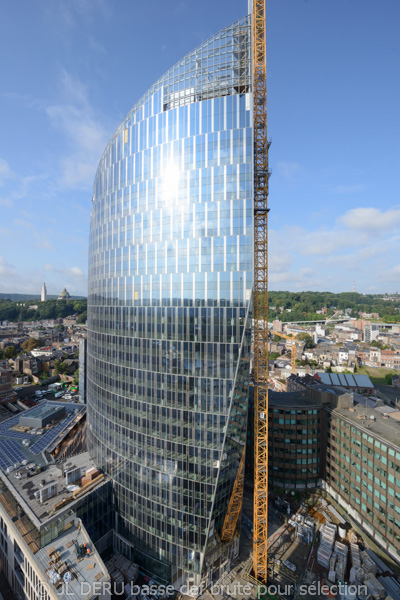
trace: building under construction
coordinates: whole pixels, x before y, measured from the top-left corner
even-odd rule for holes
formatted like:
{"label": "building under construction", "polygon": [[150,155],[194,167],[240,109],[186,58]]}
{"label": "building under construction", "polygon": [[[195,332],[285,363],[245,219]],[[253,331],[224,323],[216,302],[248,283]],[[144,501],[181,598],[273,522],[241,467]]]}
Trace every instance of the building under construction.
{"label": "building under construction", "polygon": [[[87,371],[88,448],[95,462],[111,479],[117,510],[114,534],[115,548],[140,565],[143,572],[175,585],[196,585],[217,578],[237,555],[245,462],[250,364],[254,365],[256,459],[254,545],[254,572],[261,580],[266,578],[268,452],[267,445],[267,232],[268,156],[266,95],[265,0],[249,3],[248,15],[213,35],[176,63],[134,105],[111,138],[100,161],[94,184],[89,252]],[[251,356],[251,338],[253,325],[254,360]]]}

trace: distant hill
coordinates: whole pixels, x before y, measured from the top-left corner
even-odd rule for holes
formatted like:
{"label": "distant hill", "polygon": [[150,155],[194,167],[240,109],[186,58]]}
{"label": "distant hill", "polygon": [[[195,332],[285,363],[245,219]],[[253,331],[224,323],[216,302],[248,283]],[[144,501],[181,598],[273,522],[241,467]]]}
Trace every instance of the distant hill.
{"label": "distant hill", "polygon": [[[8,293],[0,293],[0,299],[8,299],[14,302],[36,300],[40,301],[41,297],[40,294],[34,295],[36,294],[30,294]],[[77,300],[86,299],[86,296],[71,296],[71,300]],[[58,297],[58,295],[48,295],[47,298],[49,300],[56,300]]]}
{"label": "distant hill", "polygon": [[78,315],[78,322],[83,324],[86,320],[87,302],[86,298],[80,299],[58,300],[54,297],[44,302],[37,299],[26,300],[24,295],[17,295],[15,295],[20,297],[15,301],[11,301],[7,298],[0,298],[0,322],[7,321],[15,322],[22,321],[35,321],[64,318],[74,314]]}

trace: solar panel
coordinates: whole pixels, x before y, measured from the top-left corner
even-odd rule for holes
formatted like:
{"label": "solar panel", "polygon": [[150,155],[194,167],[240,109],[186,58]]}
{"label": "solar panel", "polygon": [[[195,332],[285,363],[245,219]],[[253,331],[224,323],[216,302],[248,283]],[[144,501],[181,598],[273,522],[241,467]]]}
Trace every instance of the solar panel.
{"label": "solar panel", "polygon": [[18,462],[21,463],[25,458],[20,449],[18,443],[14,441],[10,441],[0,440],[0,467],[5,470],[8,467]]}
{"label": "solar panel", "polygon": [[[65,406],[67,412],[65,417],[58,423],[54,426],[49,428],[40,436],[36,436],[29,432],[23,432],[13,431],[11,428],[19,424],[20,414],[12,417],[6,421],[0,423],[0,437],[7,438],[7,440],[0,440],[0,468],[5,469],[9,466],[17,462],[21,462],[25,458],[19,449],[20,447],[17,440],[30,439],[31,443],[29,450],[34,454],[38,454],[45,450],[68,425],[72,422],[76,415],[75,413],[82,411],[82,407],[73,406],[63,403],[56,403],[61,406]],[[28,415],[33,409],[25,412],[24,415]]]}
{"label": "solar panel", "polygon": [[34,454],[38,454],[46,449],[49,445],[57,436],[60,433],[70,424],[73,419],[75,415],[70,413],[67,418],[64,418],[63,420],[53,427],[52,427],[44,434],[34,443],[30,447],[30,451],[34,453]]}

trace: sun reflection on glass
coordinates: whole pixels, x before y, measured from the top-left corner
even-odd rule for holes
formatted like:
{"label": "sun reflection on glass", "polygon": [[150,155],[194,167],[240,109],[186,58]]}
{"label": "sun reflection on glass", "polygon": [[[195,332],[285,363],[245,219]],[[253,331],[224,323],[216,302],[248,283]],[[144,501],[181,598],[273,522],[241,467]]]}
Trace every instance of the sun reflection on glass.
{"label": "sun reflection on glass", "polygon": [[161,175],[161,194],[164,201],[169,204],[173,204],[178,202],[178,191],[180,176],[180,169],[175,163],[171,162],[164,166]]}

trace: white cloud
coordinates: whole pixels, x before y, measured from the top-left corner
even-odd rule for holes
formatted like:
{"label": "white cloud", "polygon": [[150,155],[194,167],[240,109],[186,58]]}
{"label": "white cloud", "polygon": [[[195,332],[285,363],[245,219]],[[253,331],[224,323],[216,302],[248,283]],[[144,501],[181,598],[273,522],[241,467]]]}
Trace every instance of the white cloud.
{"label": "white cloud", "polygon": [[63,186],[75,188],[92,186],[96,168],[102,152],[109,136],[100,120],[96,119],[94,112],[89,102],[86,86],[78,79],[64,70],[60,73],[60,91],[64,99],[63,103],[49,106],[46,111],[54,128],[58,130],[66,139],[69,147],[70,153],[60,159],[61,174],[59,183]]}
{"label": "white cloud", "polygon": [[385,211],[375,208],[355,208],[357,209],[352,209],[345,213],[338,221],[350,229],[365,232],[379,232],[386,233],[400,226],[400,209],[390,209]]}
{"label": "white cloud", "polygon": [[301,171],[302,169],[299,163],[295,162],[286,161],[282,161],[277,164],[278,173],[284,177],[288,182],[293,182],[296,177]]}
{"label": "white cloud", "polygon": [[343,184],[345,185],[340,185],[332,187],[330,191],[340,194],[347,194],[358,193],[364,191],[368,188],[368,184],[353,184],[347,185]]}
{"label": "white cloud", "polygon": [[7,161],[0,157],[0,185],[4,184],[6,180],[11,178],[15,175],[14,174],[12,170],[8,164]]}
{"label": "white cloud", "polygon": [[0,206],[6,207],[8,208],[13,206],[13,201],[9,198],[0,198]]}
{"label": "white cloud", "polygon": [[48,237],[47,237],[42,234],[35,232],[34,236],[36,241],[35,242],[35,247],[42,250],[54,250],[54,246]]}
{"label": "white cloud", "polygon": [[111,3],[106,0],[59,0],[56,2],[39,3],[39,5],[44,11],[53,28],[55,22],[59,22],[66,30],[78,26],[81,22],[90,23],[95,12],[97,16],[100,12],[106,18],[110,16],[112,9]]}
{"label": "white cloud", "polygon": [[0,274],[2,278],[2,284],[5,278],[9,277],[7,276],[15,275],[15,267],[6,261],[3,256],[0,256]]}
{"label": "white cloud", "polygon": [[394,207],[385,211],[374,208],[369,209],[352,209],[341,216],[328,227],[323,227],[315,231],[299,226],[284,226],[280,229],[270,230],[269,235],[270,242],[269,259],[270,266],[269,279],[273,289],[286,288],[293,290],[310,289],[330,289],[334,291],[350,290],[355,279],[358,291],[367,291],[373,288],[377,291],[389,291],[398,285],[400,272],[398,261],[400,254],[400,234],[397,233],[400,222],[400,210]]}
{"label": "white cloud", "polygon": [[0,255],[0,265],[4,267],[8,267],[15,268],[7,262],[2,255],[1,257]]}
{"label": "white cloud", "polygon": [[84,277],[84,273],[83,272],[80,268],[75,266],[76,267],[73,267],[66,269],[66,271],[70,276],[75,277]]}

